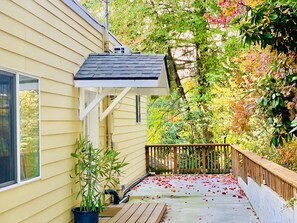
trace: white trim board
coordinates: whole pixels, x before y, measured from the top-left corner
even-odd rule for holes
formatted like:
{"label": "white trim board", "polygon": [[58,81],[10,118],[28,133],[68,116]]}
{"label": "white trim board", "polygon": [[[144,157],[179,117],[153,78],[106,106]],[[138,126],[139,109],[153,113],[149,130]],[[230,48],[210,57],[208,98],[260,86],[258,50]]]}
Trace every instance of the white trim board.
{"label": "white trim board", "polygon": [[94,80],[90,79],[92,80],[74,80],[74,86],[77,87],[111,87],[115,88],[122,87],[159,87],[159,82],[156,78],[156,80]]}
{"label": "white trim board", "polygon": [[80,109],[80,120],[82,120],[95,108],[98,104],[99,103],[106,97],[111,89],[105,89],[93,99],[93,101],[88,104],[86,108],[81,107],[83,106],[81,103],[80,106],[81,106]]}
{"label": "white trim board", "polygon": [[[82,120],[87,117],[87,116],[99,103],[103,101],[103,100],[109,93],[112,89],[113,88],[104,88],[101,93],[96,95],[96,96],[86,107],[86,108],[83,107],[83,103],[80,103],[80,112],[79,117],[80,115],[80,120]],[[128,88],[124,88],[121,92],[113,101],[105,111],[102,111],[100,108],[100,113],[99,118],[100,116],[100,121],[103,121],[113,110],[117,104],[121,102],[121,101],[128,93],[131,89],[131,87],[126,87]],[[84,97],[84,89],[81,89],[80,97]]]}
{"label": "white trim board", "polygon": [[112,112],[116,105],[121,102],[121,101],[127,94],[131,89],[131,87],[127,87],[129,88],[125,88],[113,101],[105,111],[100,114],[100,121],[103,121],[110,113],[111,112]]}

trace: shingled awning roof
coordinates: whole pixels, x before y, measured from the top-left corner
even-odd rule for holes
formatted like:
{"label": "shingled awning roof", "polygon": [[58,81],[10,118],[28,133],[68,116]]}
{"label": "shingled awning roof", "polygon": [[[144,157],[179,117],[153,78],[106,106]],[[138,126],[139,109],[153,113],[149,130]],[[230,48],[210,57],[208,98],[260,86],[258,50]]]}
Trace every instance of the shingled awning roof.
{"label": "shingled awning roof", "polygon": [[93,88],[100,88],[96,97],[86,107],[80,102],[80,119],[82,119],[101,101],[108,95],[117,95],[117,96],[105,111],[100,116],[100,120],[103,120],[127,94],[138,95],[165,95],[169,94],[169,80],[166,59],[166,55],[150,54],[151,55],[141,54],[109,54],[104,53],[100,54],[90,54],[74,77],[74,86],[81,88],[83,93],[84,89]]}
{"label": "shingled awning roof", "polygon": [[106,87],[121,88],[130,87],[134,88],[129,92],[134,92],[135,94],[146,95],[165,95],[169,93],[169,83],[166,60],[166,55],[156,54],[90,54],[78,71],[74,78],[76,88],[77,87]]}

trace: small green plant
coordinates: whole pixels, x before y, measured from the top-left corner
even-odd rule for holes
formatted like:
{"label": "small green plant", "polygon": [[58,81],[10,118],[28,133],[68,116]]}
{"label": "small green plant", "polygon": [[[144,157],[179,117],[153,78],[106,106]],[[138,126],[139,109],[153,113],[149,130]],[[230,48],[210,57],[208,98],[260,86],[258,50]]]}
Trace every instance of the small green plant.
{"label": "small green plant", "polygon": [[285,207],[286,208],[294,207],[294,203],[295,205],[297,201],[297,198],[293,197],[288,200],[287,201]]}
{"label": "small green plant", "polygon": [[119,159],[119,155],[120,153],[112,149],[98,149],[94,148],[92,143],[88,139],[87,137],[80,136],[76,143],[75,152],[70,154],[76,160],[73,170],[73,174],[71,174],[71,178],[75,179],[75,183],[79,185],[79,190],[77,193],[76,199],[80,199],[80,211],[92,211],[101,210],[103,202],[105,199],[105,195],[104,190],[107,188],[114,188],[119,182],[119,177],[122,173],[120,169],[128,164],[124,161]]}

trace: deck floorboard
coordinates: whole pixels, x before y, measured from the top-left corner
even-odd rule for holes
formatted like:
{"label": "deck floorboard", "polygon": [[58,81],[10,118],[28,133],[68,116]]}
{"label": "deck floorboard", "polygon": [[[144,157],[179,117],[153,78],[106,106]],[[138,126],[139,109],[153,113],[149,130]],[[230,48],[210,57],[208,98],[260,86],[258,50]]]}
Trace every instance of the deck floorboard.
{"label": "deck floorboard", "polygon": [[142,223],[159,223],[161,220],[166,210],[166,204],[164,203],[128,203],[123,206],[123,207],[115,216],[109,219],[100,219],[99,222],[102,223],[137,223],[135,222]]}

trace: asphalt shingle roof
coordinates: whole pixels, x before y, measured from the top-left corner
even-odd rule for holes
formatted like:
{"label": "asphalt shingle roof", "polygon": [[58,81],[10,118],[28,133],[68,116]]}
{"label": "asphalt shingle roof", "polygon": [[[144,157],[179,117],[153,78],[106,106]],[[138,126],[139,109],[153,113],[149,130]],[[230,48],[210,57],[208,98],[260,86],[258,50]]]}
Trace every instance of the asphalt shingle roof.
{"label": "asphalt shingle roof", "polygon": [[166,56],[161,54],[149,54],[151,55],[143,54],[90,54],[78,71],[74,78],[76,80],[121,80],[158,79],[161,73],[164,63],[166,64]]}

